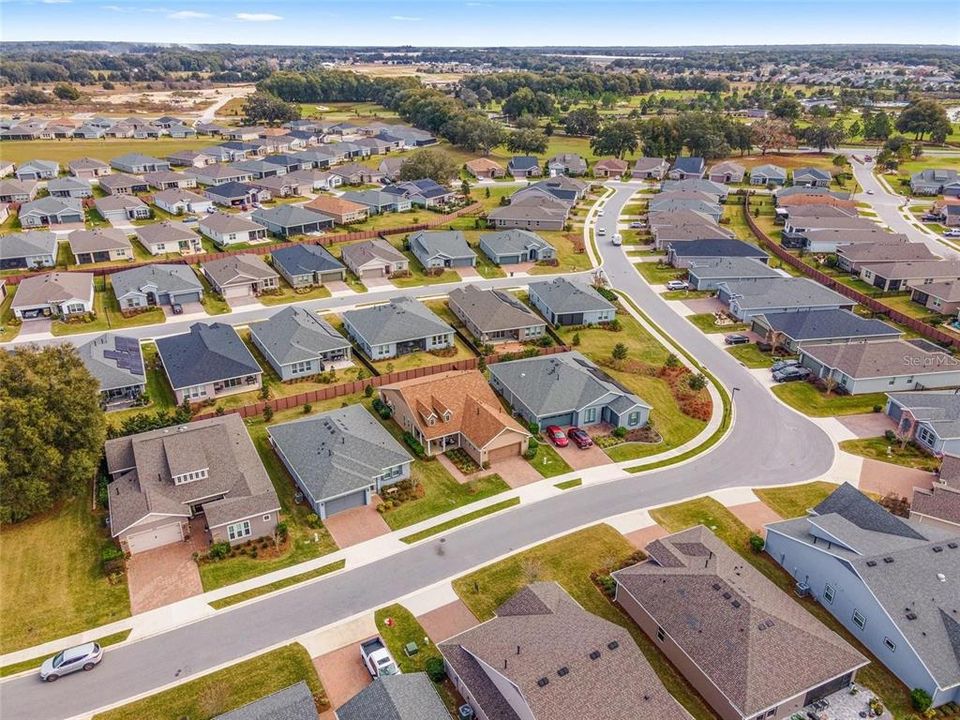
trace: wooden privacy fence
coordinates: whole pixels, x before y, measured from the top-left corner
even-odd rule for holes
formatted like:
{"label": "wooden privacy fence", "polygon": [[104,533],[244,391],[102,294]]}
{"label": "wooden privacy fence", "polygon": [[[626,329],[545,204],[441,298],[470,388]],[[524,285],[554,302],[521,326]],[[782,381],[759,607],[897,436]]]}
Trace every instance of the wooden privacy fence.
{"label": "wooden privacy fence", "polygon": [[[230,409],[226,413],[236,413],[245,418],[262,415],[264,408],[269,406],[276,412],[363,392],[368,385],[375,388],[390,384],[456,370],[473,370],[479,368],[479,358],[473,357],[465,359],[428,366],[392,372],[359,380],[344,382],[294,395],[266,400]],[[539,357],[568,351],[569,347],[562,345],[543,348],[537,348]],[[495,353],[484,358],[486,365],[504,361],[504,357]],[[216,411],[195,414],[192,420],[200,420],[215,417]]]}
{"label": "wooden privacy fence", "polygon": [[756,223],[749,210],[749,195],[743,207],[744,217],[751,230],[764,247],[785,263],[812,279],[844,296],[853,300],[877,314],[883,315],[915,332],[929,340],[953,348],[960,348],[960,339],[919,320],[890,307],[803,262],[800,258],[792,254],[764,232]]}
{"label": "wooden privacy fence", "polygon": [[[407,226],[388,228],[380,230],[375,229],[330,235],[311,237],[298,242],[326,246],[338,243],[372,239],[385,235],[404,234],[428,229],[446,224],[462,216],[479,213],[484,207],[479,203],[473,203],[450,213],[433,217],[425,222]],[[231,250],[165,259],[150,260],[92,268],[86,268],[79,266],[70,271],[92,273],[96,276],[104,276],[120,271],[153,264],[183,264],[188,265],[198,262],[208,262],[239,254],[265,255],[290,243],[271,243],[266,245],[243,249]],[[16,275],[3,276],[2,281],[11,284],[18,284],[22,279],[44,273],[57,271],[58,267],[49,267],[36,272],[27,272]]]}

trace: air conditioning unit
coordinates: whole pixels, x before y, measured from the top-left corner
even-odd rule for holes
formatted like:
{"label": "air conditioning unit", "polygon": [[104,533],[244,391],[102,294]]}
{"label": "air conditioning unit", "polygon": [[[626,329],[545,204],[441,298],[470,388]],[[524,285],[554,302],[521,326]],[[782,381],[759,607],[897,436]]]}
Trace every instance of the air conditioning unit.
{"label": "air conditioning unit", "polygon": [[801,582],[797,582],[795,588],[795,592],[798,597],[807,597],[810,593],[810,587],[808,584]]}

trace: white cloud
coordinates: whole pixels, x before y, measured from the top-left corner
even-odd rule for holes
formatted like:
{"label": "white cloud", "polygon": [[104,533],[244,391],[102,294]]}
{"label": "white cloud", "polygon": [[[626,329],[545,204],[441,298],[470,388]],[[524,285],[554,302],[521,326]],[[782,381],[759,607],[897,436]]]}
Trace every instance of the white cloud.
{"label": "white cloud", "polygon": [[405,22],[416,22],[422,19],[419,17],[407,16],[399,15],[391,16],[391,20]]}
{"label": "white cloud", "polygon": [[44,4],[68,4],[72,2],[72,0],[39,0]]}
{"label": "white cloud", "polygon": [[236,13],[235,18],[242,21],[253,22],[268,22],[282,20],[282,17],[271,13]]}
{"label": "white cloud", "polygon": [[176,20],[185,20],[209,18],[213,16],[209,13],[186,10],[185,10],[172,13],[167,16],[169,19]]}
{"label": "white cloud", "polygon": [[124,8],[114,5],[105,5],[100,7],[101,9],[114,12],[125,12]]}

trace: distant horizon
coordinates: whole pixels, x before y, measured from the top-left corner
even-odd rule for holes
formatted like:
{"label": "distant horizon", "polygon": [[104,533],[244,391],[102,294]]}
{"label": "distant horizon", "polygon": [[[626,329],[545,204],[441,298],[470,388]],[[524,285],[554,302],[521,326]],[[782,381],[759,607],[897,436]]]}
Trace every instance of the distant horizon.
{"label": "distant horizon", "polygon": [[895,46],[959,47],[960,4],[952,0],[809,0],[577,0],[408,0],[402,4],[385,0],[272,0],[85,0],[1,0],[0,4],[1,38],[5,42],[128,42],[173,45],[270,45],[292,47],[598,48],[709,48],[890,45]]}

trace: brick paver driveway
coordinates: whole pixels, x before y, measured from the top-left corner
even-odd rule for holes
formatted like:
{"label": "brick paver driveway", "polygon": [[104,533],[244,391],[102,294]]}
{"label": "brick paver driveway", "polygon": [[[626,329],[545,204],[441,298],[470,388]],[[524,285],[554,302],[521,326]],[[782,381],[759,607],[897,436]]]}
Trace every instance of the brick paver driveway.
{"label": "brick paver driveway", "polygon": [[344,511],[328,517],[324,522],[331,535],[339,547],[344,548],[389,533],[390,529],[376,509],[379,500],[375,495],[369,505]]}
{"label": "brick paver driveway", "polygon": [[760,501],[737,505],[727,508],[749,528],[753,531],[761,535],[765,534],[763,527],[766,523],[770,523],[779,521],[783,519],[767,505]]}
{"label": "brick paver driveway", "polygon": [[859,438],[866,438],[883,436],[886,430],[896,430],[896,423],[884,413],[865,413],[838,417],[837,419],[842,425]]}
{"label": "brick paver driveway", "polygon": [[520,487],[543,479],[533,466],[521,456],[516,456],[499,460],[491,465],[491,471],[497,474],[512,488]]}
{"label": "brick paver driveway", "polygon": [[935,476],[933,473],[871,459],[864,459],[860,477],[859,487],[862,491],[884,496],[892,492],[901,497],[912,498],[914,486],[929,489]]}
{"label": "brick paver driveway", "polygon": [[600,466],[613,462],[610,458],[602,449],[595,445],[585,449],[579,449],[572,441],[565,447],[560,448],[553,446],[560,456],[575,470]]}
{"label": "brick paver driveway", "polygon": [[333,709],[338,708],[346,702],[371,682],[370,676],[364,667],[359,652],[359,645],[354,642],[341,648],[315,658],[313,662]]}
{"label": "brick paver driveway", "polygon": [[436,644],[478,625],[478,621],[472,613],[462,601],[458,600],[422,614],[417,618],[432,641]]}
{"label": "brick paver driveway", "polygon": [[176,543],[152,550],[132,555],[127,564],[128,583],[132,613],[136,614],[202,593],[203,590],[197,565],[191,555],[197,548],[189,541]]}

